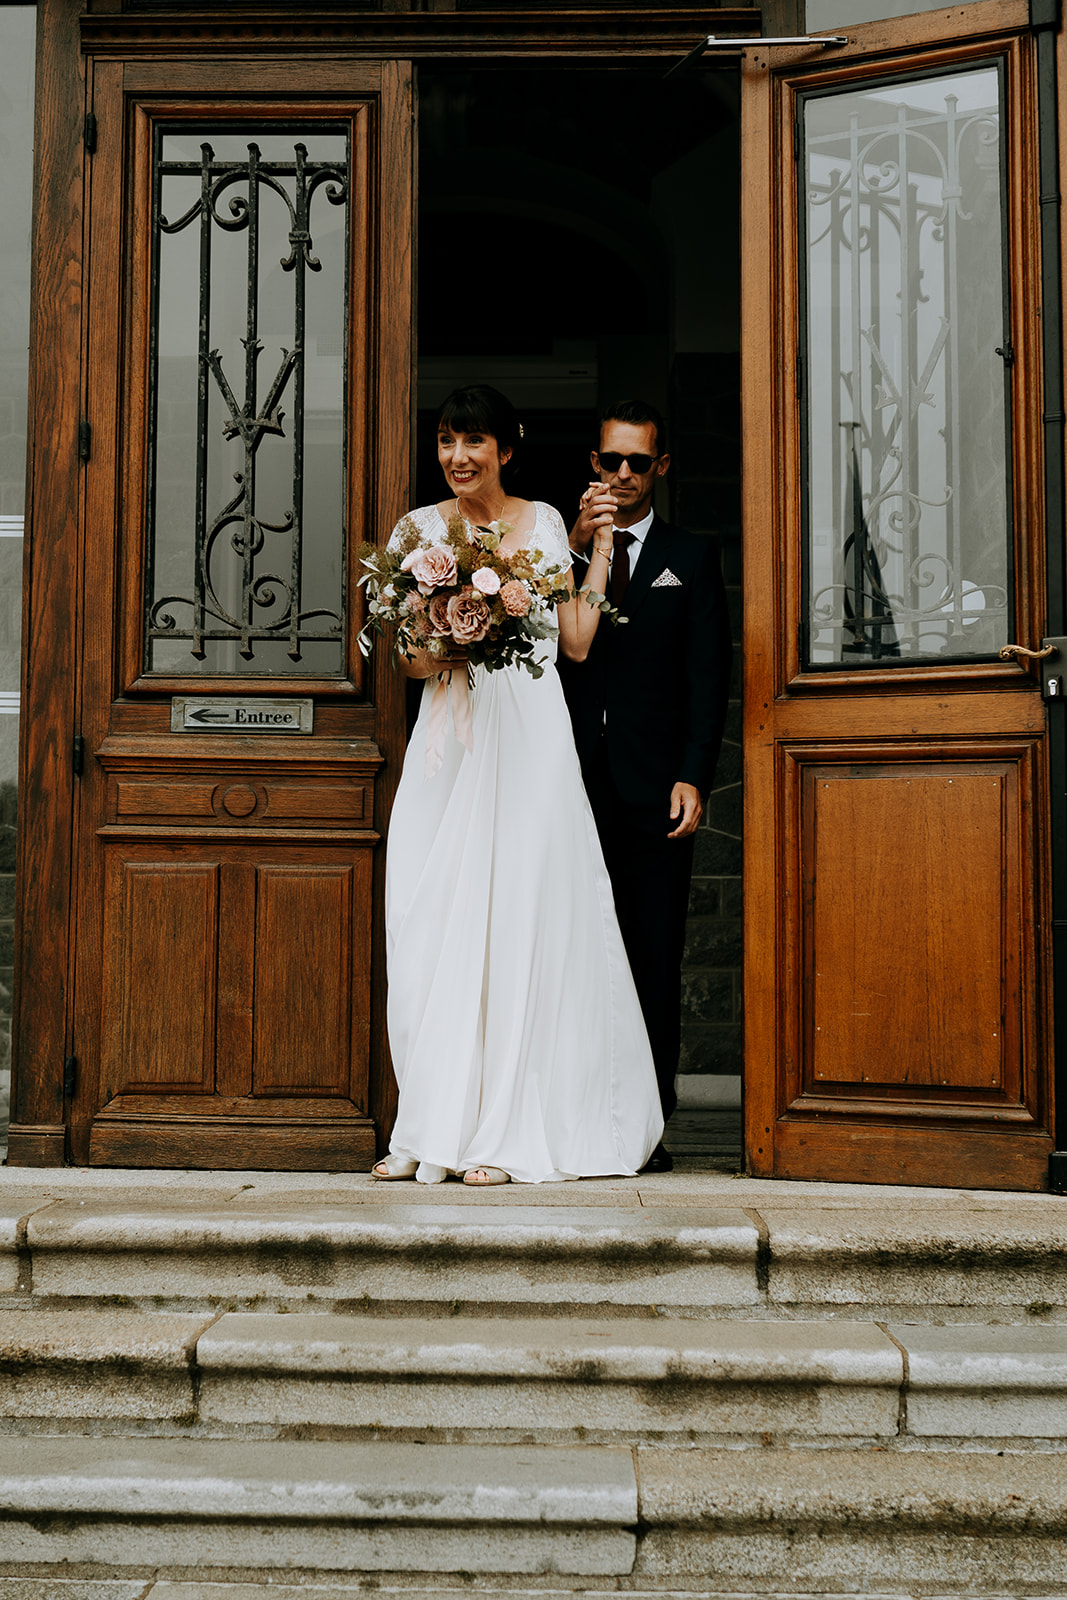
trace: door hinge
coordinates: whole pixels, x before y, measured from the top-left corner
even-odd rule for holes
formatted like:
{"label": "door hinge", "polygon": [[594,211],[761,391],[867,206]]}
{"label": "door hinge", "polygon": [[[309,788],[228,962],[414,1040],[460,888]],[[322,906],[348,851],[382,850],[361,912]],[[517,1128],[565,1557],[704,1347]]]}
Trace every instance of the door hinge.
{"label": "door hinge", "polygon": [[77,1073],[77,1066],[76,1057],[72,1055],[65,1058],[63,1077],[63,1089],[64,1099],[68,1101],[72,1100],[75,1092]]}
{"label": "door hinge", "polygon": [[76,735],[73,740],[72,761],[73,772],[75,776],[82,776],[84,768],[84,759],[85,741],[84,736]]}
{"label": "door hinge", "polygon": [[1010,369],[1014,364],[1015,357],[1012,343],[1008,342],[1003,346],[995,347],[995,353],[1001,357],[1005,367]]}
{"label": "door hinge", "polygon": [[91,426],[89,422],[82,420],[78,426],[78,457],[80,461],[86,462],[90,459],[91,449]]}
{"label": "door hinge", "polygon": [[98,126],[96,114],[89,112],[85,114],[84,127],[84,144],[86,153],[91,155],[95,153],[97,148],[97,136]]}

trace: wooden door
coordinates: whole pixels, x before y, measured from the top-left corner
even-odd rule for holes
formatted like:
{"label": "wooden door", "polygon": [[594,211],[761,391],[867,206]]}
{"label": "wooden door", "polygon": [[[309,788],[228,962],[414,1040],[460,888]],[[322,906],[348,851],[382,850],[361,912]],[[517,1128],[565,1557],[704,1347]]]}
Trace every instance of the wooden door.
{"label": "wooden door", "polygon": [[1051,1119],[1049,792],[1046,712],[1034,663],[997,656],[1009,641],[1036,648],[1048,631],[1041,419],[1037,46],[1020,0],[990,0],[920,17],[843,29],[847,45],[748,50],[743,61],[743,197],[746,759],[746,1150],[751,1173],[793,1178],[1039,1189],[1047,1183]]}
{"label": "wooden door", "polygon": [[[129,59],[90,55],[84,83],[90,130],[79,238],[69,226],[84,304],[77,470],[66,491],[72,680],[44,682],[48,665],[29,664],[39,706],[54,730],[73,714],[70,990],[51,1001],[65,1010],[67,1156],[75,1161],[128,1166],[367,1169],[393,1092],[382,1023],[381,849],[403,719],[397,676],[360,658],[356,545],[390,525],[405,505],[410,454],[412,79],[406,63],[301,56],[257,43],[239,55],[217,48],[158,61],[144,45]],[[29,1087],[11,1133],[15,1162],[63,1159],[53,1086],[34,1115]],[[59,602],[38,584],[31,601],[38,637]],[[32,911],[24,930],[24,965],[36,972]],[[47,1019],[36,1012],[23,1037],[38,1036]]]}

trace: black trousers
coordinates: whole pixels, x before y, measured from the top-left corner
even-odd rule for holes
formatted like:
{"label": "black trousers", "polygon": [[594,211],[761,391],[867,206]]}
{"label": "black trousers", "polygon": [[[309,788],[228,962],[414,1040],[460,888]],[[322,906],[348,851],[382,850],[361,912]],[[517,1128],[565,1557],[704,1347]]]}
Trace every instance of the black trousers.
{"label": "black trousers", "polygon": [[592,769],[586,773],[586,785],[612,885],[616,912],[651,1044],[665,1122],[672,1115],[677,1103],[675,1084],[680,1048],[681,971],[695,840],[667,838],[677,823],[669,818],[669,794],[662,809],[629,805],[618,793],[608,765],[604,740],[600,740]]}

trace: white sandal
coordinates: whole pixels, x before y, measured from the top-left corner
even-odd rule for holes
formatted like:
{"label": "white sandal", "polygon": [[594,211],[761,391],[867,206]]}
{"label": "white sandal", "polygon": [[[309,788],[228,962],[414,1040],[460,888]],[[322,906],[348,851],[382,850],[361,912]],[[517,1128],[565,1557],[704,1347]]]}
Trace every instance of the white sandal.
{"label": "white sandal", "polygon": [[[463,1181],[465,1185],[476,1187],[505,1184],[511,1182],[510,1175],[505,1171],[497,1167],[484,1165],[469,1169],[464,1175]],[[483,1173],[485,1176],[476,1176]]]}
{"label": "white sandal", "polygon": [[401,1155],[389,1154],[372,1167],[371,1176],[380,1180],[401,1180],[414,1178],[419,1164],[416,1160]]}

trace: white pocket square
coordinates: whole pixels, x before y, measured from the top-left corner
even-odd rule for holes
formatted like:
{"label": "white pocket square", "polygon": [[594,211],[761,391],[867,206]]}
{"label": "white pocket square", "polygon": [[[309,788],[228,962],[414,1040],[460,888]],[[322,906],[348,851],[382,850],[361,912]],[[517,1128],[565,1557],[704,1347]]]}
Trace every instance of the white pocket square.
{"label": "white pocket square", "polygon": [[657,577],[651,586],[652,588],[667,587],[678,587],[682,586],[681,581],[668,567]]}

